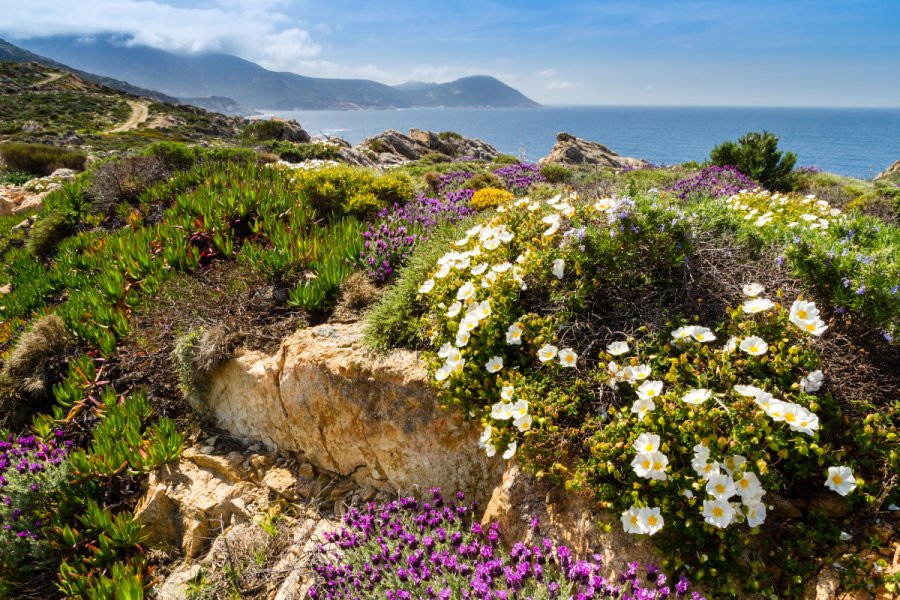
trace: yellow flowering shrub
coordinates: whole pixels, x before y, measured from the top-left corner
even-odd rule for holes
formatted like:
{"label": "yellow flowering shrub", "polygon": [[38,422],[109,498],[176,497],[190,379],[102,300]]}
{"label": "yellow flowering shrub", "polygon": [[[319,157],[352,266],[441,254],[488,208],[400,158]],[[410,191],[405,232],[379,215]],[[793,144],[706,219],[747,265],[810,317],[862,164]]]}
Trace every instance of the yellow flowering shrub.
{"label": "yellow flowering shrub", "polygon": [[508,191],[496,188],[489,187],[476,190],[472,198],[471,203],[475,209],[480,211],[495,207],[513,200],[513,195]]}

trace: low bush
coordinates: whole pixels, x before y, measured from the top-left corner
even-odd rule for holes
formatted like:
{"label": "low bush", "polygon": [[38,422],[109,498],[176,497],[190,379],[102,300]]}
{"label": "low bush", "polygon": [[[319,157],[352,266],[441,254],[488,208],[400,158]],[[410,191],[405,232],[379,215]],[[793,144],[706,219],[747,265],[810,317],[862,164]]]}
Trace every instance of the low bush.
{"label": "low bush", "polygon": [[697,173],[681,179],[667,190],[685,201],[694,201],[703,198],[716,198],[724,196],[730,196],[744,190],[756,189],[759,185],[744,175],[734,167],[729,166],[721,167],[713,165],[705,168]]}
{"label": "low bush", "polygon": [[473,208],[479,211],[490,209],[506,203],[513,199],[513,195],[506,190],[488,187],[476,190],[472,198],[471,203]]}
{"label": "low bush", "polygon": [[796,161],[796,155],[791,152],[783,153],[777,149],[778,137],[769,132],[750,132],[739,139],[737,143],[728,141],[714,147],[710,154],[710,160],[714,165],[735,167],[739,171],[769,189],[779,191],[787,191],[791,189],[792,170]]}
{"label": "low bush", "polygon": [[189,169],[195,164],[202,152],[198,147],[176,142],[156,142],[144,149],[143,155],[157,160],[163,164],[168,170],[172,171]]}
{"label": "low bush", "polygon": [[24,171],[0,171],[0,185],[14,185],[19,186],[25,184],[33,178],[33,175]]}
{"label": "low bush", "polygon": [[522,162],[516,157],[512,155],[506,154],[502,154],[495,158],[492,162],[498,165],[518,165]]}
{"label": "low bush", "polygon": [[207,390],[213,374],[221,366],[234,354],[239,338],[221,324],[208,327],[197,327],[191,329],[176,340],[172,355],[175,369],[179,376],[183,390],[189,398],[199,402]]}
{"label": "low bush", "polygon": [[572,171],[563,165],[552,163],[548,163],[540,166],[540,173],[548,183],[567,183],[572,177]]}
{"label": "low bush", "polygon": [[521,164],[518,163],[492,170],[493,174],[501,178],[504,182],[504,187],[514,194],[525,194],[530,186],[534,183],[545,181],[545,177],[541,174],[540,169],[537,165],[531,164]]}
{"label": "low bush", "polygon": [[[465,172],[469,176],[464,179],[466,188],[475,191],[487,188],[505,188],[503,179],[493,173],[485,172],[474,174]],[[454,177],[445,177],[443,182],[443,189],[455,185],[460,185],[456,180],[462,177],[459,176]],[[454,175],[461,172],[454,172],[446,175]]]}
{"label": "low bush", "polygon": [[309,160],[328,160],[336,158],[339,153],[339,146],[318,140],[308,143],[301,143],[278,140],[269,140],[262,145],[265,149],[276,154],[282,159],[289,162],[297,163]]}
{"label": "low bush", "polygon": [[168,165],[181,163],[179,159],[171,155],[161,158],[155,155],[133,156],[106,161],[92,170],[90,194],[93,199],[92,212],[108,216],[116,205],[123,202],[132,205],[136,204],[139,196],[152,185],[168,179],[172,172]]}
{"label": "low bush", "polygon": [[403,204],[414,196],[414,188],[410,179],[403,175],[390,173],[384,174],[376,174],[367,170],[345,166],[333,166],[313,170],[296,172],[294,179],[299,194],[322,216],[346,214],[369,215],[375,210],[394,204]]}
{"label": "low bush", "polygon": [[49,175],[54,171],[61,168],[80,170],[84,169],[87,157],[83,152],[39,144],[13,143],[0,144],[0,155],[9,169],[24,171],[39,176]]}

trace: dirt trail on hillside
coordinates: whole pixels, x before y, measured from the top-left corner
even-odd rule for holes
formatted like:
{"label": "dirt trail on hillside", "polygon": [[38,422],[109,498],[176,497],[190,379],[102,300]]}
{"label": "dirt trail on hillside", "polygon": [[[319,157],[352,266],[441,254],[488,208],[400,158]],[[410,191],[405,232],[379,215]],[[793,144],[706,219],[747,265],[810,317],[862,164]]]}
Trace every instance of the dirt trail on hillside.
{"label": "dirt trail on hillside", "polygon": [[49,74],[47,78],[31,85],[30,87],[34,88],[41,87],[48,84],[53,82],[67,75],[67,73],[53,73]]}
{"label": "dirt trail on hillside", "polygon": [[128,131],[137,127],[148,119],[149,115],[149,108],[147,104],[134,101],[128,101],[128,103],[132,109],[132,113],[128,120],[109,131],[109,133],[116,133]]}

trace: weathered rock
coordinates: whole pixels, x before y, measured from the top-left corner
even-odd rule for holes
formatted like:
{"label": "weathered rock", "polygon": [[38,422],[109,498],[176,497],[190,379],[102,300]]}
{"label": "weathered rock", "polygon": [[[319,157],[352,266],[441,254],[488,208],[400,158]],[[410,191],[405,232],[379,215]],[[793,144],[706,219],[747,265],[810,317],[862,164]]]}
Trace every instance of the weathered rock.
{"label": "weathered rock", "polygon": [[280,496],[288,500],[295,500],[297,497],[297,480],[291,472],[286,469],[279,467],[273,467],[268,470],[263,480],[263,484]]}
{"label": "weathered rock", "polygon": [[[615,569],[630,561],[659,564],[659,558],[649,540],[624,533],[621,527],[616,527],[618,516],[599,510],[594,502],[581,494],[566,491],[526,473],[514,461],[508,467],[499,486],[495,488],[482,518],[482,525],[498,522],[502,539],[509,547],[518,540],[526,543],[537,542],[536,536],[547,536],[569,547],[575,554],[584,557],[594,553],[601,553],[614,563],[609,566]],[[597,524],[602,522],[616,522],[608,533]],[[539,523],[539,534],[532,529],[532,520],[536,517]]]}
{"label": "weathered rock", "polygon": [[887,178],[896,173],[900,173],[900,160],[897,160],[891,165],[886,169],[878,175],[877,175],[875,179],[880,179]]}
{"label": "weathered rock", "polygon": [[449,157],[468,157],[481,160],[492,160],[501,154],[492,146],[478,139],[468,138],[454,134],[442,136],[434,132],[411,129],[409,137],[395,130],[388,130],[365,140],[355,149],[363,153],[374,153],[378,164],[383,166],[399,164],[420,159],[427,154],[438,153]]}
{"label": "weathered rock", "polygon": [[266,488],[258,487],[254,481],[255,473],[242,468],[243,456],[210,456],[189,448],[183,452],[181,460],[151,472],[146,483],[146,493],[137,504],[135,518],[145,525],[151,544],[178,549],[188,559],[198,557],[214,534],[225,529],[234,521],[246,521],[249,517],[247,505],[253,503],[262,505],[267,502]]}
{"label": "weathered rock", "polygon": [[296,120],[291,119],[291,120],[282,121],[283,125],[281,139],[287,141],[303,143],[308,143],[311,141],[311,137],[308,132],[304,130]]}
{"label": "weathered rock", "polygon": [[541,164],[554,163],[572,166],[582,166],[580,165],[619,168],[639,168],[649,165],[644,159],[639,159],[621,156],[607,147],[599,143],[581,140],[565,132],[557,134],[557,142],[549,155],[539,161]]}
{"label": "weathered rock", "polygon": [[187,595],[187,587],[188,583],[198,577],[202,572],[202,566],[199,564],[186,564],[181,566],[169,575],[161,584],[154,588],[154,597],[158,600],[183,600]]}
{"label": "weathered rock", "polygon": [[834,600],[840,585],[840,575],[835,569],[828,567],[821,571],[817,578],[812,581],[807,585],[803,595],[803,600]]}
{"label": "weathered rock", "polygon": [[362,342],[363,333],[361,324],[336,324],[304,329],[287,338],[274,356],[247,351],[223,365],[214,376],[207,395],[202,401],[193,400],[196,409],[230,432],[263,442],[271,448],[302,453],[316,468],[352,478],[360,487],[370,486],[387,491],[423,489],[438,485],[446,489],[481,490],[485,498],[502,474],[501,460],[489,461],[477,447],[479,431],[457,411],[441,409],[418,353],[398,350],[384,356],[366,349]]}
{"label": "weathered rock", "polygon": [[77,171],[72,169],[64,168],[54,170],[49,177],[56,180],[69,182],[74,181],[77,175]]}

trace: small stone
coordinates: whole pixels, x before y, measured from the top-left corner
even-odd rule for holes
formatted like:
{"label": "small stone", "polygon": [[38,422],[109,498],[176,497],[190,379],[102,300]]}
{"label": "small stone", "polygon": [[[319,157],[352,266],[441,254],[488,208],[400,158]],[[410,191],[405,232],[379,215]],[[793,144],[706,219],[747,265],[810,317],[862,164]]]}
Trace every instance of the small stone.
{"label": "small stone", "polygon": [[298,477],[305,479],[312,480],[315,476],[313,466],[309,463],[303,463],[298,466],[297,471]]}
{"label": "small stone", "polygon": [[268,470],[263,480],[263,484],[280,496],[290,501],[297,499],[297,481],[291,472],[286,469],[275,467]]}
{"label": "small stone", "polygon": [[258,471],[263,471],[274,465],[274,459],[271,455],[263,454],[256,454],[251,456],[249,460],[251,466]]}

